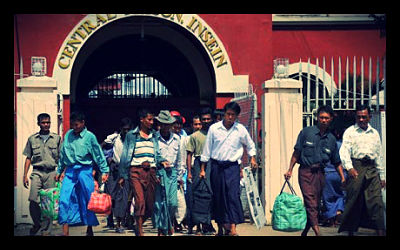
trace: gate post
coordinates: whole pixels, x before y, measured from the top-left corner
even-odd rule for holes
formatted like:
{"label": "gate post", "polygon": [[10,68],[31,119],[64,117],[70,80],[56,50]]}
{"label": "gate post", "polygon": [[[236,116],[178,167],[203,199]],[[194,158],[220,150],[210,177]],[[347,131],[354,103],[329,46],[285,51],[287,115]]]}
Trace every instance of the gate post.
{"label": "gate post", "polygon": [[[23,223],[32,223],[29,211],[29,203],[28,199],[29,195],[29,189],[24,188],[22,180],[24,168],[25,158],[22,154],[29,136],[41,130],[37,124],[37,116],[41,113],[48,113],[51,117],[51,124],[50,131],[56,133],[58,129],[57,104],[57,84],[55,79],[44,76],[38,77],[32,76],[17,80],[17,87],[21,90],[16,93],[17,101],[17,120],[16,122],[17,138],[16,160],[17,164],[17,174],[16,186],[14,190],[14,203],[15,219],[14,224]],[[27,175],[29,176],[32,170],[31,166]]]}
{"label": "gate post", "polygon": [[[284,183],[284,174],[288,169],[298,134],[302,128],[303,101],[302,94],[302,81],[291,79],[272,79],[267,81],[263,84],[262,105],[262,166],[262,184],[263,186],[261,195],[265,206],[265,213],[268,224],[271,224],[273,203],[276,197],[279,193]],[[290,181],[295,190],[296,194],[302,198],[298,182],[298,168],[295,167]]]}

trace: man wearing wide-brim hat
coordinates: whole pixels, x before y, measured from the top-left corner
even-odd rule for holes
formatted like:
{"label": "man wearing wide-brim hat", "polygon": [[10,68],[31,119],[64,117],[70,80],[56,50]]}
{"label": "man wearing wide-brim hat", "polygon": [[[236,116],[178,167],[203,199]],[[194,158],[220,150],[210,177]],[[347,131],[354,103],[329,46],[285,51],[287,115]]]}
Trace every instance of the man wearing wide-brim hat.
{"label": "man wearing wide-brim hat", "polygon": [[175,213],[177,209],[177,193],[178,179],[182,179],[183,169],[180,152],[180,140],[179,136],[171,132],[171,127],[175,120],[168,110],[161,110],[159,115],[154,118],[160,123],[160,130],[156,134],[161,156],[169,162],[165,166],[157,168],[157,178],[159,178],[160,182],[156,187],[153,220],[153,224],[158,230],[158,235],[173,234],[173,224]]}

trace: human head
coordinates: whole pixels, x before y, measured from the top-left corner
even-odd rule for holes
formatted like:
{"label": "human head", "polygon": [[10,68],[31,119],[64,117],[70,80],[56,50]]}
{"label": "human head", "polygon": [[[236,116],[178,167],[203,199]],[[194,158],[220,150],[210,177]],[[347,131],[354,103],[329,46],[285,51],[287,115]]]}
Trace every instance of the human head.
{"label": "human head", "polygon": [[180,113],[181,112],[175,111],[170,111],[170,114],[174,117],[180,116],[182,119],[182,124],[185,124],[186,120]]}
{"label": "human head", "polygon": [[132,129],[133,124],[131,119],[127,117],[125,117],[121,119],[120,126],[120,133],[123,138],[126,135],[128,131]]}
{"label": "human head", "polygon": [[324,106],[320,106],[317,111],[317,117],[318,125],[320,129],[328,129],[330,124],[332,121],[334,116],[334,112],[332,108],[328,105],[322,105]]}
{"label": "human head", "polygon": [[368,128],[368,124],[370,120],[371,117],[370,112],[371,112],[370,108],[368,104],[364,104],[362,105],[357,107],[356,110],[356,117],[355,117],[357,125],[364,130],[365,130]]}
{"label": "human head", "polygon": [[160,133],[163,135],[168,134],[170,131],[172,126],[176,121],[176,117],[173,117],[169,111],[167,110],[161,110],[159,114],[154,118],[159,122],[160,126]]}
{"label": "human head", "polygon": [[216,122],[221,121],[224,114],[224,112],[220,110],[214,110],[213,115],[213,120]]}
{"label": "human head", "polygon": [[40,128],[41,131],[46,133],[49,132],[50,128],[50,115],[46,113],[42,113],[37,116],[37,123]]}
{"label": "human head", "polygon": [[211,125],[213,121],[212,116],[213,112],[212,112],[211,108],[203,108],[200,112],[200,117],[202,125],[202,129],[207,131],[210,126]]}
{"label": "human head", "polygon": [[236,120],[241,111],[240,105],[235,102],[228,102],[224,107],[224,121],[225,125],[231,126]]}
{"label": "human head", "polygon": [[140,109],[138,112],[139,119],[140,123],[140,129],[143,130],[151,130],[154,122],[154,114],[150,111],[146,109]]}
{"label": "human head", "polygon": [[195,115],[192,119],[192,126],[193,132],[200,130],[202,128],[202,124],[199,116],[197,115]]}
{"label": "human head", "polygon": [[82,112],[78,111],[74,111],[76,112],[72,112],[70,116],[70,121],[71,127],[73,130],[75,134],[79,134],[80,132],[84,130],[85,126],[85,116]]}
{"label": "human head", "polygon": [[177,134],[181,134],[180,133],[183,128],[183,120],[181,116],[172,116],[174,117],[176,121],[172,124],[172,131]]}

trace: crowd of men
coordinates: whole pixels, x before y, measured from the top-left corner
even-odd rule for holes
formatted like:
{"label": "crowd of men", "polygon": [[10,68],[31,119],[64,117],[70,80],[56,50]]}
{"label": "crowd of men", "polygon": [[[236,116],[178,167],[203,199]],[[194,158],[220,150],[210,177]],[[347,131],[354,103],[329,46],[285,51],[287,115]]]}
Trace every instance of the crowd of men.
{"label": "crowd of men", "polygon": [[[244,222],[243,207],[240,199],[241,159],[246,148],[252,170],[258,168],[256,160],[256,147],[247,130],[237,119],[241,111],[240,106],[235,102],[230,102],[225,105],[221,120],[215,119],[214,112],[208,108],[204,108],[193,119],[192,132],[189,136],[182,128],[186,119],[176,111],[161,110],[157,115],[145,109],[138,111],[139,124],[135,129],[130,118],[122,118],[119,130],[110,135],[99,145],[95,135],[86,128],[84,113],[74,111],[70,117],[71,128],[62,139],[59,135],[50,132],[50,115],[43,113],[36,118],[41,131],[29,137],[24,152],[26,157],[23,183],[27,189],[30,185],[29,210],[34,224],[29,234],[51,235],[52,221],[41,217],[38,190],[54,187],[56,181],[61,181],[58,222],[63,228],[63,235],[69,236],[69,225],[87,225],[87,236],[93,236],[93,227],[99,224],[95,213],[87,209],[91,194],[95,188],[95,181],[106,183],[106,191],[112,196],[112,212],[107,219],[107,226],[115,229],[116,233],[124,233],[125,228],[133,227],[136,236],[144,236],[143,223],[150,219],[159,236],[172,235],[186,226],[188,234],[205,234],[238,236],[236,225]],[[325,182],[324,168],[328,165],[334,165],[347,196],[339,232],[348,231],[350,236],[368,220],[379,236],[385,234],[383,215],[384,211],[380,187],[386,187],[379,134],[369,125],[370,111],[368,106],[357,107],[355,125],[348,128],[344,133],[340,151],[335,137],[329,129],[333,118],[333,111],[328,105],[318,108],[317,125],[305,128],[299,134],[285,179],[290,179],[295,163],[299,163],[299,181],[307,214],[307,225],[303,232],[304,237],[311,227],[316,235],[321,235],[318,224],[319,206]],[[180,203],[179,192],[184,193],[186,212],[183,220],[177,216]],[[30,183],[27,174],[31,164],[33,168]],[[218,230],[214,229],[210,220],[217,222]]]}

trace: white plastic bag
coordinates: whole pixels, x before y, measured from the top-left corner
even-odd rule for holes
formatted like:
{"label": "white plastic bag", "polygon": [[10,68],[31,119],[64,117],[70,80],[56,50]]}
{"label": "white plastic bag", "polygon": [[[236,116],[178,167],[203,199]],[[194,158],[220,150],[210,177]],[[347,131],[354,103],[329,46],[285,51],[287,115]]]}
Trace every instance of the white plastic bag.
{"label": "white plastic bag", "polygon": [[132,202],[130,208],[130,215],[133,216],[134,216],[134,211],[135,213],[134,209],[135,211],[135,200],[133,196],[132,198]]}
{"label": "white plastic bag", "polygon": [[177,194],[178,208],[177,208],[175,216],[178,223],[179,224],[182,222],[186,215],[186,203],[185,198],[184,191],[182,187],[181,187],[177,190]]}

